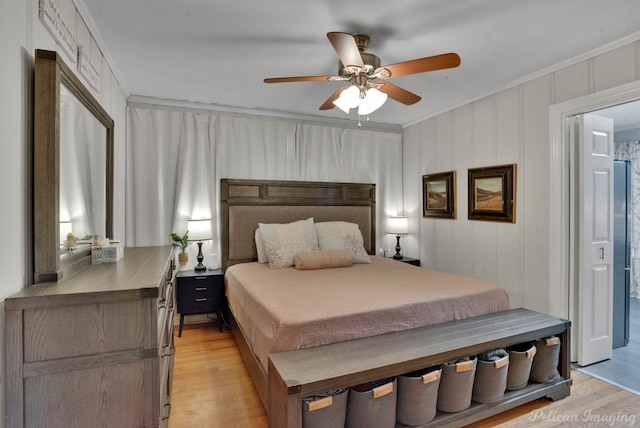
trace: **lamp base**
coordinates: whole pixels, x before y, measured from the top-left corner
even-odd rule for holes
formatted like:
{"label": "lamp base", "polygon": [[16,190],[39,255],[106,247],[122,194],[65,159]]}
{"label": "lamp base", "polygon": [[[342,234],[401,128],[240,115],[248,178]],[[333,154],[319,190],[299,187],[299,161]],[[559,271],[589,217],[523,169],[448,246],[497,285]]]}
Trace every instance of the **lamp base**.
{"label": "lamp base", "polygon": [[397,239],[397,243],[395,248],[396,250],[396,254],[392,257],[395,259],[402,259],[403,257],[401,253],[400,240],[401,235],[397,234],[399,235],[396,235]]}
{"label": "lamp base", "polygon": [[198,265],[195,266],[194,270],[197,271],[204,271],[207,269],[205,265],[204,266],[202,262],[204,258],[204,257],[202,253],[202,240],[198,242],[199,251],[197,257]]}

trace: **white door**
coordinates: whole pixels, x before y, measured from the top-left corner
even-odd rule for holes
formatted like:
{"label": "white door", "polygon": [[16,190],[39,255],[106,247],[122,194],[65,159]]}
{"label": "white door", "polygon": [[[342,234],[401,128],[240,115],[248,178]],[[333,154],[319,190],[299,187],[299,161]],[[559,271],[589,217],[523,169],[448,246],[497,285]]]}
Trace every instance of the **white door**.
{"label": "white door", "polygon": [[579,251],[577,291],[575,298],[577,321],[574,332],[577,336],[577,363],[583,366],[610,358],[612,353],[613,285],[613,245],[612,241],[613,229],[613,162],[614,156],[613,133],[613,119],[591,115],[581,115],[576,126],[578,150],[580,164],[578,170],[579,181],[578,226],[578,243],[575,248]]}

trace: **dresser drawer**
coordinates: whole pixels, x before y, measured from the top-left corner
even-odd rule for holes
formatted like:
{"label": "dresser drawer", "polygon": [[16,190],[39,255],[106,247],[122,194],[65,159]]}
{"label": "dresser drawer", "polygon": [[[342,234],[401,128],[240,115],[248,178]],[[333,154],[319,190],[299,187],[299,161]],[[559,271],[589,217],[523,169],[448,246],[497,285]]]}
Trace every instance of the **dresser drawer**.
{"label": "dresser drawer", "polygon": [[166,275],[159,292],[158,301],[158,312],[157,321],[158,325],[157,329],[158,339],[158,346],[161,347],[167,344],[173,344],[172,338],[173,334],[173,317],[175,309],[174,305],[173,268],[171,267]]}

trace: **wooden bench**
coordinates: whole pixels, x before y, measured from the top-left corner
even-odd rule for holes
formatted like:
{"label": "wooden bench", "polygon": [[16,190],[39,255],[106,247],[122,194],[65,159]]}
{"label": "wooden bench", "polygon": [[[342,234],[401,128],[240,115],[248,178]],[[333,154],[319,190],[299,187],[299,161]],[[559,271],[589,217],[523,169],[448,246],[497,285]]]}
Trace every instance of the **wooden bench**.
{"label": "wooden bench", "polygon": [[542,397],[558,400],[569,395],[571,386],[569,351],[570,322],[525,309],[516,309],[507,311],[419,328],[311,348],[271,354],[268,362],[269,425],[273,428],[302,428],[302,398],[339,388],[344,388],[379,379],[399,375],[416,370],[439,365],[455,359],[479,354],[488,350],[507,347],[557,334],[561,341],[560,361],[558,369],[562,378],[550,384],[539,384],[531,383],[524,389],[506,392],[504,398],[496,403],[484,404],[472,403],[471,407],[458,413],[438,413],[435,419],[425,426],[451,425],[458,426],[474,422]]}

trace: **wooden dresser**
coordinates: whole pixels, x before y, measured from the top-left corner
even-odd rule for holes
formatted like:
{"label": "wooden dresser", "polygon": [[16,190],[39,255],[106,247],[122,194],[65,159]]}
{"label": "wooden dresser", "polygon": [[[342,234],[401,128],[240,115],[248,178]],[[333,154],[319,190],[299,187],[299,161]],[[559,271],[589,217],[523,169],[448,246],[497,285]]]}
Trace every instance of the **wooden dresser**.
{"label": "wooden dresser", "polygon": [[64,281],[31,286],[5,300],[7,385],[7,427],[162,427],[168,425],[171,385],[174,355],[173,330],[174,307],[173,288],[175,271],[171,247],[126,247],[123,259],[113,264],[91,265]]}

